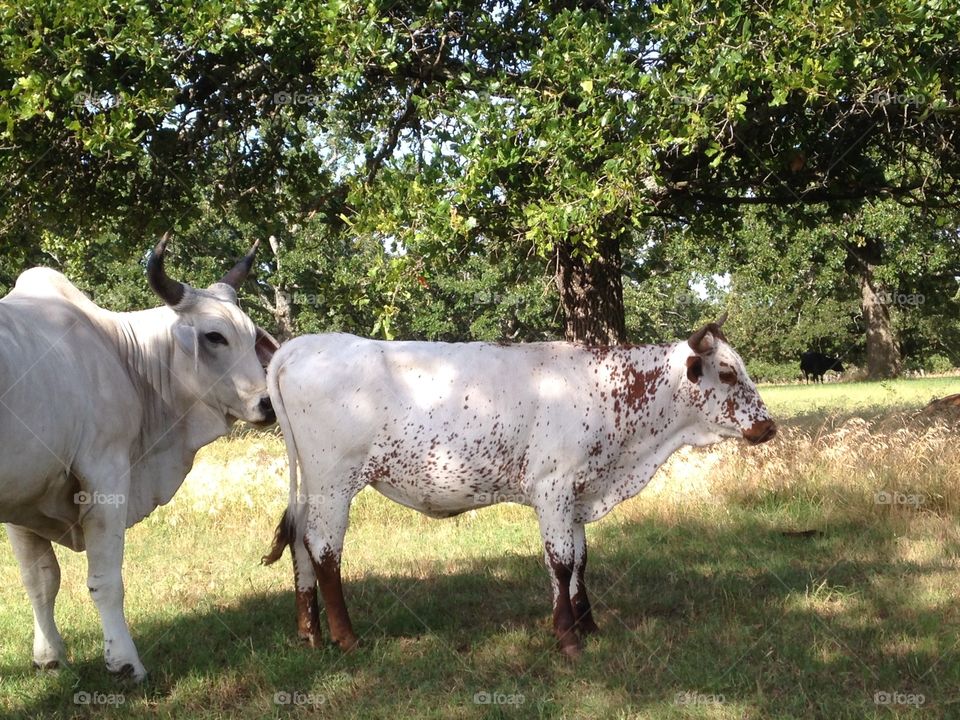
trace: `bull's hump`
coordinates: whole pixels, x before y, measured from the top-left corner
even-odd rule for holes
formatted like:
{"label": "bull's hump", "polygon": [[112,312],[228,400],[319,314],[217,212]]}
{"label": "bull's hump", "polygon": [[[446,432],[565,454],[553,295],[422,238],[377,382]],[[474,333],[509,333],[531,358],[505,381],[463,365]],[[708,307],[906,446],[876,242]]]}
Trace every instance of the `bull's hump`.
{"label": "bull's hump", "polygon": [[63,299],[71,304],[86,310],[99,310],[99,307],[69,281],[61,272],[45,267],[37,267],[24,271],[18,278],[10,296],[38,297],[45,298],[55,297]]}

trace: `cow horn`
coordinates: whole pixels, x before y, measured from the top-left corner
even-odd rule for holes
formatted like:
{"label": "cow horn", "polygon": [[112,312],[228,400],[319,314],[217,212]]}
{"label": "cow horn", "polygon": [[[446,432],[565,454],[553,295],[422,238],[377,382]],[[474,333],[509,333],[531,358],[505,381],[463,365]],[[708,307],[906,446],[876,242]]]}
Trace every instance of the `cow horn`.
{"label": "cow horn", "polygon": [[232,287],[236,290],[244,282],[252,267],[255,253],[260,243],[259,238],[253,244],[246,256],[236,263],[223,277],[220,282],[228,285]]}
{"label": "cow horn", "polygon": [[703,341],[708,331],[717,339],[726,341],[726,339],[721,329],[722,324],[727,320],[727,312],[725,311],[716,322],[707,323],[693,334],[688,340],[689,345],[697,354],[702,354],[710,350],[710,346],[705,346]]}
{"label": "cow horn", "polygon": [[181,283],[170,278],[165,272],[163,259],[167,243],[170,237],[169,231],[164,234],[151,253],[147,263],[147,280],[154,291],[168,306],[175,306],[181,302],[186,292],[185,286]]}

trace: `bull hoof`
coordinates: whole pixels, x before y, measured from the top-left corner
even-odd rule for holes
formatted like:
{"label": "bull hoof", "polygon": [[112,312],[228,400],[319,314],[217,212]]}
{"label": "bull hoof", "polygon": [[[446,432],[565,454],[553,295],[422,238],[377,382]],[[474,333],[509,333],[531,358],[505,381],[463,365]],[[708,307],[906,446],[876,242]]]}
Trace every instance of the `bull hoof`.
{"label": "bull hoof", "polygon": [[139,671],[132,663],[126,663],[118,669],[114,669],[107,666],[107,671],[112,675],[119,680],[125,680],[130,681],[135,684],[141,683],[146,678],[146,671],[140,667]]}
{"label": "bull hoof", "polygon": [[34,669],[41,672],[48,671],[58,671],[61,666],[60,660],[49,660],[51,661],[41,662],[33,661],[32,665]]}

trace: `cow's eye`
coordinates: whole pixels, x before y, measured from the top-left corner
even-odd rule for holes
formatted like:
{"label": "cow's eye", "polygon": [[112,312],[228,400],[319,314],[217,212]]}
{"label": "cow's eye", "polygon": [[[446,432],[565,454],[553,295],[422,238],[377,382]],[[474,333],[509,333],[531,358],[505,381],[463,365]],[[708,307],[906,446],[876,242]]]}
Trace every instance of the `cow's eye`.
{"label": "cow's eye", "polygon": [[737,383],[737,376],[735,372],[731,371],[719,371],[719,378],[721,382],[732,385]]}
{"label": "cow's eye", "polygon": [[204,336],[208,342],[212,344],[219,345],[228,345],[226,338],[218,332],[207,332]]}

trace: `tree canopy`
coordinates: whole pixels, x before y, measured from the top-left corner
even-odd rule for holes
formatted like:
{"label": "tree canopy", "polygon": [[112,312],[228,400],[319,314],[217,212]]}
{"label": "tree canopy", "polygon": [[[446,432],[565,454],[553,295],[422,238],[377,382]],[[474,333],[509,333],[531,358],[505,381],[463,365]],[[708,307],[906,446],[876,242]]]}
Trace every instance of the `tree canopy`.
{"label": "tree canopy", "polygon": [[[959,122],[960,16],[955,3],[931,0],[788,2],[558,2],[515,0],[466,3],[261,0],[234,7],[217,2],[67,2],[0,2],[0,161],[6,182],[0,217],[3,286],[29,264],[55,264],[118,307],[143,302],[146,294],[131,263],[164,229],[176,230],[175,252],[204,278],[256,237],[276,236],[275,253],[263,255],[257,300],[286,333],[342,328],[394,337],[537,339],[557,335],[593,343],[653,338],[709,309],[714,276],[731,273],[732,300],[748,311],[762,300],[762,278],[778,277],[790,291],[774,299],[795,322],[780,333],[795,340],[764,351],[771,362],[805,344],[865,331],[863,302],[846,291],[849,275],[871,276],[875,294],[938,276],[945,296],[954,285]],[[931,334],[924,323],[890,327],[892,332]],[[814,285],[830,300],[811,305],[804,292]],[[742,327],[759,329],[764,318],[751,318]],[[690,300],[669,308],[671,296]]]}

